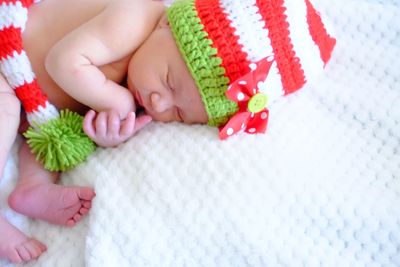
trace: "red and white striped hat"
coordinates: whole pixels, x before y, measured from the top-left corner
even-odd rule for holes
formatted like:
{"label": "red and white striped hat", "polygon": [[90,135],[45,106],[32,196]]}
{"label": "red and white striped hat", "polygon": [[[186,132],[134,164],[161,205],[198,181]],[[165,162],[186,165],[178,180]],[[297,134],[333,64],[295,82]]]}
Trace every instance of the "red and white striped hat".
{"label": "red and white striped hat", "polygon": [[23,48],[22,36],[28,17],[28,7],[40,0],[0,0],[0,72],[4,77],[15,92],[26,112],[29,124],[33,127],[24,135],[30,138],[28,142],[33,152],[37,154],[38,159],[42,161],[47,169],[52,170],[65,170],[70,168],[83,161],[94,149],[94,144],[88,137],[84,135],[82,128],[82,119],[78,114],[70,112],[61,112],[61,117],[56,107],[49,102],[47,97],[42,91],[38,84],[29,60]]}
{"label": "red and white striped hat", "polygon": [[[240,113],[247,112],[246,122],[234,127],[222,127],[226,132],[222,134],[222,138],[240,130],[244,130],[250,133],[261,132],[265,130],[268,113],[259,114],[258,120],[265,120],[263,127],[259,122],[257,127],[246,127],[256,122],[249,122],[250,117],[254,118],[254,110],[262,111],[259,106],[272,101],[278,97],[291,93],[301,88],[305,83],[321,71],[330,58],[336,42],[330,35],[324,25],[319,14],[309,0],[185,0],[175,2],[167,11],[169,23],[179,49],[197,85],[209,117],[209,126],[226,126],[228,121]],[[238,94],[237,100],[234,95],[227,93],[230,89]],[[257,103],[258,108],[249,110],[250,101],[252,106]],[[260,92],[264,95],[260,99]]]}
{"label": "red and white striped hat", "polygon": [[21,36],[25,26],[28,16],[27,8],[34,2],[27,0],[21,1],[1,0],[0,11],[0,71],[13,89],[20,100],[27,114],[27,118],[31,126],[36,127],[46,122],[51,119],[58,118],[59,114],[56,108],[48,102],[46,95],[42,92],[37,83],[36,77],[32,70],[30,62],[23,48],[22,40]]}

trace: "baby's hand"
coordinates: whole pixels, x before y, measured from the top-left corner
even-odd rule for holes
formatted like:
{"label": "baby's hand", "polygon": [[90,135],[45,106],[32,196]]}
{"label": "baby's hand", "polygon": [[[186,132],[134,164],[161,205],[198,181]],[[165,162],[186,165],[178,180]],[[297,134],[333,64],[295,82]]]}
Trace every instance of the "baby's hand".
{"label": "baby's hand", "polygon": [[120,120],[118,113],[114,110],[101,112],[99,112],[96,117],[96,111],[90,110],[85,116],[83,123],[83,129],[86,134],[98,145],[102,147],[113,147],[118,145],[124,142],[134,135],[135,133],[146,125],[151,121],[151,117],[147,115],[143,115],[136,118],[136,114],[134,112],[130,112],[125,120]]}

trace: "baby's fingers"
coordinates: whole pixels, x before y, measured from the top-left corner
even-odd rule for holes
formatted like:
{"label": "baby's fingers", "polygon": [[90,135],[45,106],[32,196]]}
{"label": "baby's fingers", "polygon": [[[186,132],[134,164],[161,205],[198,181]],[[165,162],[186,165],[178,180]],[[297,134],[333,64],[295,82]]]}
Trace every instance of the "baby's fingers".
{"label": "baby's fingers", "polygon": [[127,138],[131,137],[134,133],[142,128],[151,121],[151,117],[147,115],[143,115],[137,118],[136,119],[136,115],[134,112],[130,112],[132,113],[129,113],[127,118],[122,124],[121,130],[120,132],[120,136]]}
{"label": "baby's fingers", "polygon": [[137,118],[135,123],[134,132],[136,132],[143,128],[145,126],[152,121],[152,120],[151,116],[147,115],[142,115]]}
{"label": "baby's fingers", "polygon": [[108,117],[106,112],[99,112],[97,116],[95,122],[96,131],[96,135],[99,137],[105,137],[107,133],[107,117]]}
{"label": "baby's fingers", "polygon": [[96,133],[93,123],[93,121],[96,115],[95,111],[91,110],[90,111],[86,113],[83,122],[83,129],[86,134],[92,139],[95,137]]}
{"label": "baby's fingers", "polygon": [[108,116],[107,121],[108,119],[107,131],[107,135],[110,137],[115,137],[119,135],[120,133],[120,120],[118,112],[114,110],[112,110],[108,112]]}
{"label": "baby's fingers", "polygon": [[127,117],[122,123],[120,131],[120,136],[124,139],[126,140],[127,139],[131,136],[133,135],[134,131],[136,114],[134,112],[130,112]]}

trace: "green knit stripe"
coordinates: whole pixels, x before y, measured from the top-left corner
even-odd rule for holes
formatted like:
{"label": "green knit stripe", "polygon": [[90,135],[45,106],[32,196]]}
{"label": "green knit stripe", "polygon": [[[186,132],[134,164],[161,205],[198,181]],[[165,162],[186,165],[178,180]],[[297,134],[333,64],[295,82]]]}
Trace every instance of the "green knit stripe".
{"label": "green knit stripe", "polygon": [[212,126],[220,126],[226,123],[229,118],[238,110],[237,104],[227,99],[225,95],[229,82],[229,78],[225,76],[225,69],[221,67],[222,59],[217,56],[217,49],[212,47],[212,42],[205,31],[197,12],[195,6],[194,0],[184,0],[175,2],[167,11],[168,18],[171,28],[178,47],[194,79],[199,90],[209,118],[208,124]]}

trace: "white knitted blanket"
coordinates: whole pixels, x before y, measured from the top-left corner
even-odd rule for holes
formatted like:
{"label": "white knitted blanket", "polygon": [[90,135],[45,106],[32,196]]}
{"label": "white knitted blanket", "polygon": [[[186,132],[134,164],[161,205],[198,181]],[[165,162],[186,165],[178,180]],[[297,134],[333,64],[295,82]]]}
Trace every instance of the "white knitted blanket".
{"label": "white knitted blanket", "polygon": [[[97,193],[90,215],[72,230],[30,220],[9,210],[6,203],[6,197],[16,182],[17,142],[6,167],[5,176],[0,185],[0,209],[14,224],[48,245],[49,250],[36,261],[25,266],[75,266],[195,267],[248,266],[254,267],[273,266],[400,266],[400,3],[396,0],[325,0],[314,3],[333,23],[338,44],[323,77],[296,93],[275,103],[270,109],[269,129],[266,135],[250,136],[237,135],[224,142],[218,141],[217,130],[208,127],[153,123],[128,142],[115,149],[99,149],[85,164],[62,176],[62,183],[94,186]],[[0,266],[12,266],[0,260]]]}

